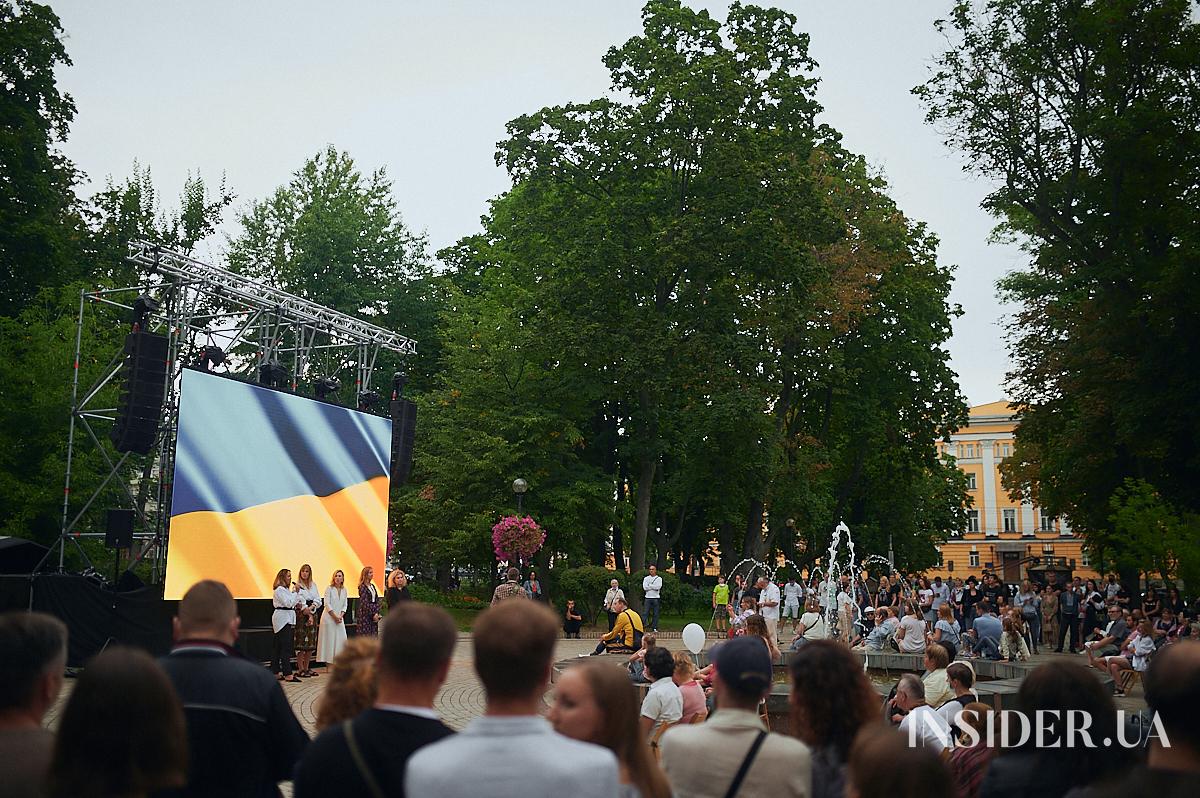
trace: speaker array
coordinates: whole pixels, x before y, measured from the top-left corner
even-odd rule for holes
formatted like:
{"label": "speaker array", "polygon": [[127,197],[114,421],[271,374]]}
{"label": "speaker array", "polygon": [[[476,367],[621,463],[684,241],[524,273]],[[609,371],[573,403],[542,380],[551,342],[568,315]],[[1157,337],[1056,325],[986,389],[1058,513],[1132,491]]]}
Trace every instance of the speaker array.
{"label": "speaker array", "polygon": [[391,401],[391,410],[393,423],[392,434],[391,471],[393,481],[403,484],[411,473],[416,423],[417,407],[414,402],[403,398]]}
{"label": "speaker array", "polygon": [[148,332],[136,331],[127,335],[124,347],[125,359],[123,368],[124,377],[114,425],[109,436],[119,452],[146,454],[152,450],[157,436],[167,376],[168,337]]}

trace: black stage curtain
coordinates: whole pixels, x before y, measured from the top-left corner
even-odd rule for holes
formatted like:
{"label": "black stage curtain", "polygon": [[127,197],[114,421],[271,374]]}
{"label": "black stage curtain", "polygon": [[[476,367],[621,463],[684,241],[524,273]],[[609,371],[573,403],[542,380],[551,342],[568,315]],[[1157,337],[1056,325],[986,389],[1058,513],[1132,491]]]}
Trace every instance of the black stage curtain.
{"label": "black stage curtain", "polygon": [[52,574],[36,576],[33,582],[33,609],[51,614],[64,621],[69,629],[68,666],[78,667],[109,644],[128,645],[144,649],[155,656],[165,655],[170,649],[172,638],[171,618],[173,605],[163,601],[161,586],[152,586],[119,593],[108,590],[81,576]]}

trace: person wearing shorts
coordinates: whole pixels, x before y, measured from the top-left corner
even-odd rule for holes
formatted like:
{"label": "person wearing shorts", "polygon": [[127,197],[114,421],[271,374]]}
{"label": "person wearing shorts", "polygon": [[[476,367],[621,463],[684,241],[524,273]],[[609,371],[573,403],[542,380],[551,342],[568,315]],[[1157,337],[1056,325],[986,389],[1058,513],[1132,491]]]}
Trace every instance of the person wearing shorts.
{"label": "person wearing shorts", "polygon": [[781,619],[791,618],[793,627],[793,634],[795,633],[799,620],[801,599],[804,593],[803,586],[797,583],[794,577],[788,580],[783,589],[784,604]]}

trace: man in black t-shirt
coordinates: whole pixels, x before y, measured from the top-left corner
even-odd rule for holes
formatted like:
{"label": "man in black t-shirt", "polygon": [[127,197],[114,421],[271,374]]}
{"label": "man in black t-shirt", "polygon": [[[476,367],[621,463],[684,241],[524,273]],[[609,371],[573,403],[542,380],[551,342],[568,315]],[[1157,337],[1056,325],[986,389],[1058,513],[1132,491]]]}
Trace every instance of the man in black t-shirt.
{"label": "man in black t-shirt", "polygon": [[984,581],[984,585],[981,591],[983,595],[991,604],[998,611],[1008,603],[1008,593],[1003,584],[995,574],[987,574]]}
{"label": "man in black t-shirt", "polygon": [[312,743],[296,771],[295,798],[328,798],[339,795],[368,796],[378,794],[402,797],[405,771],[409,759],[416,750],[454,733],[432,711],[434,699],[446,679],[458,632],[451,617],[439,607],[406,601],[389,613],[383,629],[378,667],[378,696],[375,706],[346,723],[329,727]]}

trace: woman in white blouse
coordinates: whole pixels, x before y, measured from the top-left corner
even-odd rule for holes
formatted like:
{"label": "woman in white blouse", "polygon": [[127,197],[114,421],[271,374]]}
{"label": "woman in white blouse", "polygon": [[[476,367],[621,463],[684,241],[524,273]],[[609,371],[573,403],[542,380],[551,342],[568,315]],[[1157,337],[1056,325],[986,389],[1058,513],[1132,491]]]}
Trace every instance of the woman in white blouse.
{"label": "woman in white blouse", "polygon": [[348,598],[344,583],[344,574],[342,570],[336,570],[332,576],[330,585],[326,588],[324,597],[325,611],[321,617],[316,660],[325,663],[327,668],[346,644],[347,636],[344,618],[348,605]]}
{"label": "woman in white blouse", "polygon": [[298,612],[295,641],[298,675],[302,677],[314,677],[318,675],[311,668],[312,657],[317,647],[317,616],[322,604],[321,595],[312,577],[311,565],[303,564],[298,574],[297,591],[304,601]]}
{"label": "woman in white blouse", "polygon": [[291,582],[291,570],[284,568],[278,572],[273,584],[273,602],[272,627],[274,631],[271,670],[278,674],[281,680],[293,682],[302,681],[293,675],[291,661],[294,645],[294,632],[296,620],[295,608],[303,605],[304,598],[295,590],[295,585]]}

